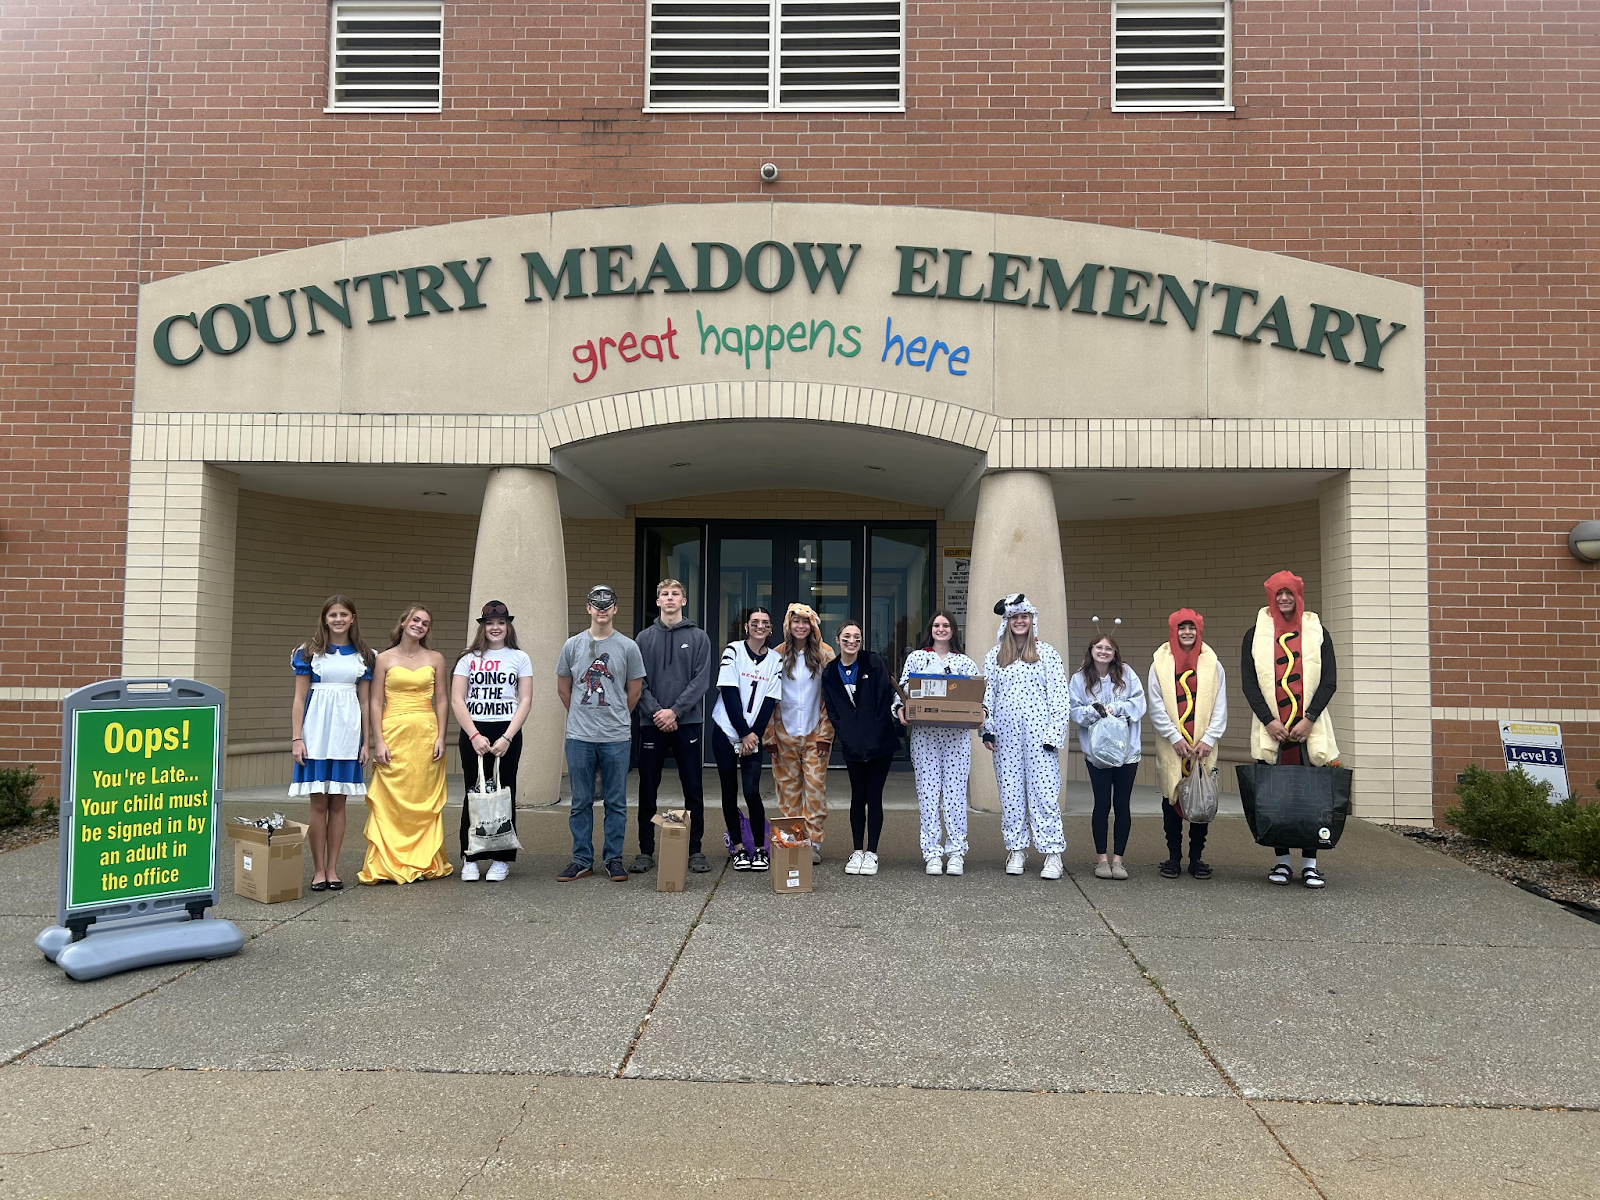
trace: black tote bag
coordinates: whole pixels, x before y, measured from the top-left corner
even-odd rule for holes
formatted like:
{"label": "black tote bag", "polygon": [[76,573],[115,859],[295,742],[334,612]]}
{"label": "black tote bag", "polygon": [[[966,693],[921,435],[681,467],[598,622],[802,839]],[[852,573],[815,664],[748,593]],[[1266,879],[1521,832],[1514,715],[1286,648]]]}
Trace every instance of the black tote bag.
{"label": "black tote bag", "polygon": [[1285,766],[1257,762],[1238,765],[1236,769],[1242,806],[1255,841],[1262,846],[1329,849],[1338,843],[1351,808],[1352,770],[1343,767]]}

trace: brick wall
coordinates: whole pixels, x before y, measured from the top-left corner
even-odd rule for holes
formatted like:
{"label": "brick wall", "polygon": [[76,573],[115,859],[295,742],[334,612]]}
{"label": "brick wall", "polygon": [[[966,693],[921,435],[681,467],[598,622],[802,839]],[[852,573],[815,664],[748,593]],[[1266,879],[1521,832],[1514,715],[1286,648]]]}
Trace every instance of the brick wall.
{"label": "brick wall", "polygon": [[[1435,702],[1441,705],[1574,707],[1594,713],[1600,676],[1600,574],[1565,557],[1564,529],[1600,512],[1600,423],[1595,416],[1594,272],[1600,11],[1585,0],[1460,1],[1254,0],[1236,5],[1236,114],[1122,115],[1108,110],[1108,6],[1104,0],[908,3],[908,112],[902,115],[643,116],[641,5],[450,3],[444,114],[402,117],[325,115],[326,5],[322,2],[65,5],[11,1],[0,12],[0,163],[15,189],[1,209],[0,436],[6,449],[1,658],[11,687],[74,685],[118,671],[133,307],[138,282],[296,246],[417,225],[548,209],[768,196],[1020,212],[1151,229],[1285,253],[1421,284],[1427,289]],[[0,758],[49,762],[56,750],[55,706],[6,700],[16,711],[0,740]],[[1440,790],[1458,769],[1458,753],[1442,740],[1434,758]],[[767,158],[784,168],[781,183],[763,190],[754,168]],[[1577,776],[1600,775],[1600,760],[1583,751]],[[60,642],[79,647],[62,673]]]}

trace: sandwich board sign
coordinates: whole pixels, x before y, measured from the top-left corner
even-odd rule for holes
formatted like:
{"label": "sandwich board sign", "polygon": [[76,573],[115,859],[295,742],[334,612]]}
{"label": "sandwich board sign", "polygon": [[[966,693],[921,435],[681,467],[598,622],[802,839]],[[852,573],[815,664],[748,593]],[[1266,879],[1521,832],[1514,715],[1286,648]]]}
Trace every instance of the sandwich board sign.
{"label": "sandwich board sign", "polygon": [[224,695],[217,688],[188,679],[124,679],[92,684],[69,693],[63,704],[62,798],[57,924],[41,933],[35,944],[76,979],[93,978],[138,966],[235,953],[243,936],[231,922],[205,919],[206,910],[216,904]]}
{"label": "sandwich board sign", "polygon": [[1500,731],[1507,768],[1520,767],[1534,781],[1545,781],[1551,784],[1550,801],[1554,803],[1569,797],[1569,785],[1565,764],[1560,724],[1549,723],[1501,721]]}

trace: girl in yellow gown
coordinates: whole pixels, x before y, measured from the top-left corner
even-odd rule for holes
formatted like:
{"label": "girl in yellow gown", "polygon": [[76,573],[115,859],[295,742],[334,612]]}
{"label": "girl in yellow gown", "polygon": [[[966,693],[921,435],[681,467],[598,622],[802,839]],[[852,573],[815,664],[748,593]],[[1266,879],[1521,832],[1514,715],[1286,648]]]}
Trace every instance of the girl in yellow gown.
{"label": "girl in yellow gown", "polygon": [[421,605],[411,605],[394,628],[389,648],[378,656],[373,669],[371,729],[376,730],[373,779],[367,793],[366,856],[358,880],[365,885],[388,881],[398,883],[448,876],[454,870],[444,851],[442,813],[446,798],[443,726],[449,693],[442,655],[426,646],[432,615]]}

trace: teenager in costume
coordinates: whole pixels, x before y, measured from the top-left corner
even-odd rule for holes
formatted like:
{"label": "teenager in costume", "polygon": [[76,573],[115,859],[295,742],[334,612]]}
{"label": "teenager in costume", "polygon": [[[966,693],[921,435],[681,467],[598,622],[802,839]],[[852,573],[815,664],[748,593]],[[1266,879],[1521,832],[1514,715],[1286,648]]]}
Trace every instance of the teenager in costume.
{"label": "teenager in costume", "polygon": [[[963,875],[967,849],[967,817],[971,748],[970,730],[918,724],[910,727],[910,749],[918,795],[921,824],[921,847],[928,875]],[[908,656],[899,679],[902,692],[912,675],[978,676],[978,664],[964,653],[958,624],[947,610],[936,611],[921,647]],[[904,707],[897,695],[894,708],[899,721],[905,722]]]}
{"label": "teenager in costume", "polygon": [[[463,802],[459,831],[462,881],[504,881],[518,852],[514,849],[467,855],[471,809],[470,792],[476,785],[482,757],[484,769],[514,796],[522,746],[521,730],[531,710],[532,668],[531,658],[519,648],[510,610],[502,601],[490,601],[483,605],[475,638],[456,663],[451,684],[451,708],[460,730],[458,744],[467,794]],[[513,803],[512,824],[516,829],[516,815]]]}
{"label": "teenager in costume", "polygon": [[[1129,878],[1123,860],[1131,827],[1131,794],[1141,755],[1141,725],[1147,703],[1137,672],[1124,666],[1117,641],[1108,635],[1097,635],[1086,649],[1080,668],[1072,677],[1070,688],[1071,717],[1079,727],[1079,736],[1094,796],[1091,827],[1098,858],[1094,871],[1097,878],[1124,880]],[[1092,726],[1105,719],[1124,719],[1132,725],[1128,757],[1119,766],[1103,767],[1089,761]],[[1109,845],[1111,856],[1108,862],[1108,823],[1114,809],[1115,815],[1114,836]]]}
{"label": "teenager in costume", "polygon": [[[1338,765],[1339,753],[1327,708],[1336,690],[1337,672],[1333,641],[1316,614],[1305,610],[1302,579],[1285,569],[1268,578],[1264,584],[1269,603],[1259,611],[1254,629],[1246,633],[1242,647],[1242,689],[1252,711],[1251,754],[1257,761],[1282,765]],[[1326,884],[1317,864],[1317,847],[1302,848],[1300,880],[1307,888],[1320,889]],[[1275,847],[1277,862],[1268,878],[1273,884],[1287,885],[1292,881],[1291,847]]]}
{"label": "teenager in costume", "polygon": [[346,797],[365,795],[364,768],[368,758],[367,712],[374,654],[361,638],[355,606],[347,596],[335,595],[324,601],[316,633],[291,654],[291,667],[295,675],[295,692],[291,710],[293,778],[288,795],[309,798],[309,838],[315,868],[311,891],[343,890],[336,866],[346,827]]}
{"label": "teenager in costume", "polygon": [[1030,842],[1046,856],[1040,878],[1059,880],[1065,846],[1059,799],[1061,782],[1059,757],[1070,719],[1067,678],[1059,652],[1036,637],[1037,608],[1020,592],[997,602],[994,611],[1003,617],[996,644],[984,661],[986,719],[981,738],[993,757],[1002,804],[1002,830],[1008,854],[1005,870],[1008,875],[1022,875]]}
{"label": "teenager in costume", "polygon": [[[782,693],[780,656],[766,646],[772,627],[771,613],[758,605],[747,612],[743,624],[746,638],[729,643],[722,653],[717,681],[718,697],[713,710],[711,740],[722,791],[722,804],[734,870],[769,870],[769,856],[765,838],[766,816],[760,792],[762,740]],[[741,778],[746,802],[752,845],[744,843],[738,801]]]}
{"label": "teenager in costume", "polygon": [[822,670],[823,703],[847,765],[852,791],[850,816],[854,849],[844,869],[846,874],[877,875],[878,869],[877,849],[883,823],[883,792],[894,754],[899,745],[899,731],[892,712],[896,694],[891,675],[878,654],[864,648],[863,626],[848,620],[837,629],[839,655]]}
{"label": "teenager in costume", "polygon": [[823,639],[820,619],[811,607],[798,602],[788,606],[784,626],[785,637],[777,652],[782,660],[782,694],[764,739],[771,756],[775,790],[780,812],[787,817],[804,816],[812,846],[813,863],[820,863],[826,813],[826,772],[834,734],[821,700],[821,672],[835,654]]}
{"label": "teenager in costume", "polygon": [[[1203,640],[1204,617],[1187,607],[1169,615],[1169,641],[1156,649],[1148,678],[1147,699],[1151,723],[1159,737],[1155,747],[1155,766],[1162,797],[1163,824],[1169,855],[1159,868],[1163,878],[1178,879],[1181,870],[1184,818],[1173,801],[1179,782],[1196,770],[1211,769],[1210,759],[1227,727],[1226,675],[1214,651]],[[1197,879],[1211,878],[1212,870],[1202,857],[1210,824],[1189,824],[1189,873]]]}

